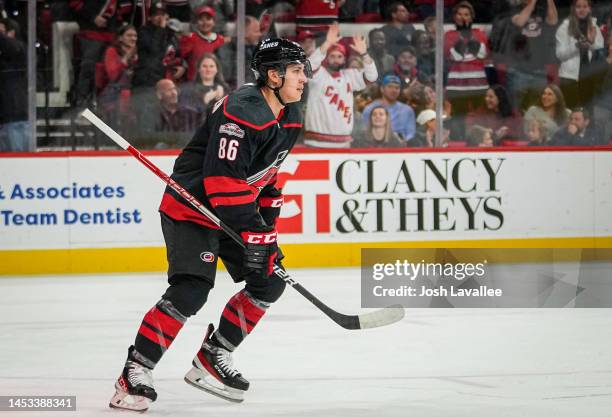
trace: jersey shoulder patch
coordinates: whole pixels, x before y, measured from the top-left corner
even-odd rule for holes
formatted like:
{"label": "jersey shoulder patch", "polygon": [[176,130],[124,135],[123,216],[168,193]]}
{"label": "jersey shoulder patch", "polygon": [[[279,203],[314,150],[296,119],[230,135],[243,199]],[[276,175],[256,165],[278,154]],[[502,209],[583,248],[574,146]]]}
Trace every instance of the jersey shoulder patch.
{"label": "jersey shoulder patch", "polygon": [[221,125],[219,129],[219,133],[221,134],[225,134],[229,136],[235,136],[239,138],[244,138],[245,134],[245,130],[241,129],[239,125],[229,122],[231,123],[226,123]]}

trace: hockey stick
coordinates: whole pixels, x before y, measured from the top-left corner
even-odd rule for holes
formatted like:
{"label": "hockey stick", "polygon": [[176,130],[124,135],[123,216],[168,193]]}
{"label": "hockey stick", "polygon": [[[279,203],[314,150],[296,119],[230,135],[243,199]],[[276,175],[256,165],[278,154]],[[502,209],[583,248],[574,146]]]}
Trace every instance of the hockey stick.
{"label": "hockey stick", "polygon": [[[404,317],[404,309],[400,306],[391,306],[373,312],[356,315],[347,315],[339,313],[328,306],[293,279],[289,275],[282,267],[274,265],[274,274],[292,287],[340,326],[349,330],[381,327],[399,321]],[[89,121],[122,148],[131,154],[188,202],[196,209],[224,231],[240,246],[244,249],[245,245],[241,237],[209,210],[197,199],[160,169],[115,131],[88,109],[86,109],[80,114]]]}

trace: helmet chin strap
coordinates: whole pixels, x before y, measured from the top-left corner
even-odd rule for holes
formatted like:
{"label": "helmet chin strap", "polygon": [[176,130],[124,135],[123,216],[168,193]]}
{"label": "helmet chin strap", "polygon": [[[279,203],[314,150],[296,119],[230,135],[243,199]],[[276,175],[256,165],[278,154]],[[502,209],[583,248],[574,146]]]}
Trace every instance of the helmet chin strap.
{"label": "helmet chin strap", "polygon": [[283,107],[287,105],[281,97],[280,93],[280,89],[284,86],[285,78],[281,76],[281,85],[278,87],[272,87],[268,84],[266,82],[266,87],[270,89],[274,92],[274,94],[279,102]]}

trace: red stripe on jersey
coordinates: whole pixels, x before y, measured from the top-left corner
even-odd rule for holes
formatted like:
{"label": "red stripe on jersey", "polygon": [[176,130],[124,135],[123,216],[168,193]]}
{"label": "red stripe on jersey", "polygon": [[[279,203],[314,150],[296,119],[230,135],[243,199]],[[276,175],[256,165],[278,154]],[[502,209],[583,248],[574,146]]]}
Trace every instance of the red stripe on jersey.
{"label": "red stripe on jersey", "polygon": [[220,229],[219,227],[202,214],[182,204],[172,195],[168,193],[165,193],[160,204],[159,211],[165,214],[172,219],[180,221],[190,221],[212,229]]}
{"label": "red stripe on jersey", "polygon": [[154,307],[144,316],[144,317],[143,321],[154,327],[159,330],[166,335],[174,338],[178,333],[184,324]]}
{"label": "red stripe on jersey", "polygon": [[229,300],[228,305],[232,306],[238,312],[242,311],[246,319],[254,324],[258,324],[257,323],[265,313],[265,310],[255,305],[244,292],[241,291],[236,294]]}
{"label": "red stripe on jersey", "polygon": [[225,116],[230,119],[256,130],[263,130],[270,126],[278,122],[274,119],[262,125],[256,125],[239,118],[236,116],[232,115],[227,111],[226,107],[228,99],[227,97],[223,104],[223,111]]}
{"label": "red stripe on jersey", "polygon": [[209,197],[209,200],[214,209],[219,206],[228,206],[248,204],[255,202],[255,195],[249,194],[250,195],[234,196],[217,196]]}
{"label": "red stripe on jersey", "polygon": [[241,329],[245,329],[246,328],[247,333],[249,333],[253,330],[254,326],[250,325],[246,320],[241,321],[239,317],[233,312],[228,308],[226,307],[223,312],[222,315],[224,318],[236,326]]}
{"label": "red stripe on jersey", "polygon": [[170,345],[173,342],[152,330],[143,324],[141,324],[138,333],[146,338],[162,347],[163,349],[167,349]]}
{"label": "red stripe on jersey", "polygon": [[224,176],[211,176],[204,178],[203,184],[207,195],[218,193],[231,193],[245,191],[254,192],[254,190],[245,180],[237,178]]}
{"label": "red stripe on jersey", "polygon": [[282,125],[284,126],[282,127],[287,128],[302,128],[303,124],[299,123],[286,123]]}

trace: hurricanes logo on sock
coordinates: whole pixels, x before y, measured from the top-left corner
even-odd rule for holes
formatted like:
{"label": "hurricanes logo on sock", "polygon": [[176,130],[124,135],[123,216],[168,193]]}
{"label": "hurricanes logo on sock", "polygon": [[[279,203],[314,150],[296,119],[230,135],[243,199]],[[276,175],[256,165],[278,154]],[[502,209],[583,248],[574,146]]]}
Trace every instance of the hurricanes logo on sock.
{"label": "hurricanes logo on sock", "polygon": [[202,252],[200,255],[200,259],[204,262],[210,263],[214,262],[215,258],[214,254],[210,252]]}

